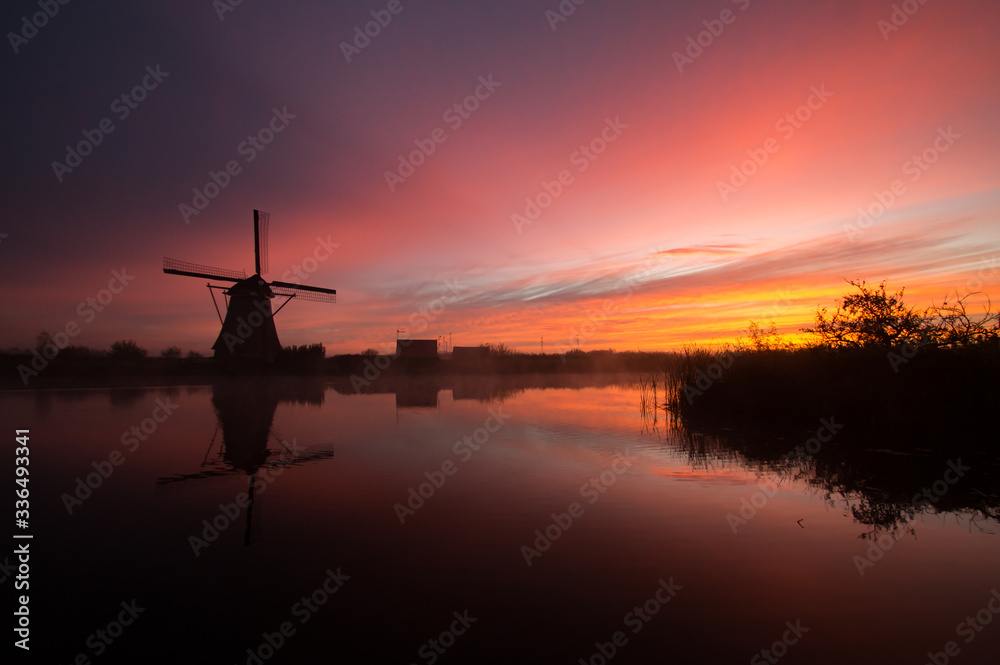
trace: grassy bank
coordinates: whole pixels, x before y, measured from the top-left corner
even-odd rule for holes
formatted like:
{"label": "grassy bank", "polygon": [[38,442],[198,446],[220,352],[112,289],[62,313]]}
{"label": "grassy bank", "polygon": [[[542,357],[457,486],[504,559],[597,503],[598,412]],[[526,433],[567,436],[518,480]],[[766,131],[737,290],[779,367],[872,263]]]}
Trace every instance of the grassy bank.
{"label": "grassy bank", "polygon": [[836,415],[875,435],[889,431],[948,435],[977,434],[992,430],[1000,397],[1000,346],[993,344],[967,348],[918,350],[909,358],[890,350],[816,347],[795,349],[704,351],[689,352],[674,363],[675,373],[664,376],[672,388],[665,405],[689,423],[743,424],[748,426],[813,423],[823,416]]}

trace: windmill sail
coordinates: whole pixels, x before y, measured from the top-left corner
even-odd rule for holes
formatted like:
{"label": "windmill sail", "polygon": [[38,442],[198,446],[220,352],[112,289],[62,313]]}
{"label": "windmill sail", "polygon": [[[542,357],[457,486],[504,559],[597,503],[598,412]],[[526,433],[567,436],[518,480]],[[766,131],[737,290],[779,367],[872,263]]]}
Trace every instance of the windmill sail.
{"label": "windmill sail", "polygon": [[247,278],[244,270],[238,270],[223,269],[181,261],[164,256],[163,263],[163,273],[199,277],[209,279],[237,282],[241,281]]}
{"label": "windmill sail", "polygon": [[335,303],[336,301],[336,290],[324,288],[277,281],[270,282],[272,292],[276,295],[294,297],[304,300]]}
{"label": "windmill sail", "polygon": [[[293,298],[311,301],[336,303],[336,290],[320,287],[277,281],[269,284],[262,276],[268,269],[268,213],[254,210],[254,259],[256,272],[248,278],[245,271],[229,270],[164,258],[163,269],[165,273],[232,282],[232,286],[224,288],[228,297],[226,313],[221,332],[212,347],[219,360],[272,364],[282,349],[273,320],[276,310],[272,310],[270,301],[276,296],[286,297],[285,305]],[[209,288],[221,288],[210,284]]]}
{"label": "windmill sail", "polygon": [[269,213],[254,210],[255,264],[257,275],[265,275],[268,271],[268,258],[267,243],[268,233]]}

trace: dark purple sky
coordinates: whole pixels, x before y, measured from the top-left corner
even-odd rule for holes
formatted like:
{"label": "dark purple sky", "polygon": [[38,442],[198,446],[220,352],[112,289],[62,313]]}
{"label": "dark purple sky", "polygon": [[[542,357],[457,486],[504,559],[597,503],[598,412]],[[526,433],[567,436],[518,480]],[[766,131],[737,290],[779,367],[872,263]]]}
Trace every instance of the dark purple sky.
{"label": "dark purple sky", "polygon": [[[207,353],[219,326],[203,281],[162,274],[162,257],[252,271],[252,209],[271,212],[271,279],[303,274],[307,283],[337,288],[337,305],[293,302],[277,318],[283,344],[323,342],[332,353],[392,345],[397,328],[428,339],[451,332],[455,344],[502,342],[527,350],[559,346],[651,348],[731,338],[751,320],[773,319],[789,333],[810,322],[812,309],[845,293],[844,278],[888,279],[921,305],[976,286],[997,293],[1000,45],[995,37],[999,7],[988,1],[926,2],[911,16],[893,15],[893,2],[792,3],[764,0],[673,3],[589,0],[557,22],[558,2],[402,1],[387,15],[388,2],[275,2],[247,0],[221,16],[212,2],[76,2],[27,29],[40,4],[15,0],[4,6],[3,126],[6,138],[2,173],[8,210],[0,229],[0,273],[10,287],[0,323],[0,347],[28,347],[38,332],[78,324],[76,343],[100,348],[127,337],[156,352],[172,344]],[[199,191],[231,162],[235,174],[201,212],[191,214]],[[123,267],[134,278],[100,313],[87,308]],[[345,48],[374,13],[392,20],[347,60]],[[67,147],[91,140],[101,141],[68,172]]]}

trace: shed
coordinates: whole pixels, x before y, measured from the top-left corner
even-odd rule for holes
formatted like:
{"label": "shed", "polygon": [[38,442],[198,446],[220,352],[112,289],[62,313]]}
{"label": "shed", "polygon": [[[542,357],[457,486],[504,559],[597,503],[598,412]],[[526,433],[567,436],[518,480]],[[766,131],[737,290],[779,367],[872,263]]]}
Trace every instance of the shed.
{"label": "shed", "polygon": [[423,340],[416,339],[397,339],[396,355],[400,358],[438,358],[437,348],[438,342],[436,339]]}

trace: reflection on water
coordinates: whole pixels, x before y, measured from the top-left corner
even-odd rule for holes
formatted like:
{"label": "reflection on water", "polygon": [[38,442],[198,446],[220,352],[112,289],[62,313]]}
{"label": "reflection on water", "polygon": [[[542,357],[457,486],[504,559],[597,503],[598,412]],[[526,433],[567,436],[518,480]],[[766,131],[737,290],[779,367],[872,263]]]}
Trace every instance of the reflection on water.
{"label": "reflection on water", "polygon": [[998,457],[984,450],[981,442],[956,443],[945,450],[927,448],[910,439],[900,441],[872,440],[862,432],[852,437],[828,432],[829,441],[824,442],[808,431],[797,438],[763,433],[730,431],[721,436],[689,431],[676,422],[665,422],[662,429],[655,423],[657,416],[644,417],[644,431],[670,441],[672,446],[686,451],[691,468],[706,468],[721,461],[730,466],[737,466],[778,483],[802,485],[822,494],[829,506],[847,506],[856,523],[864,527],[860,535],[863,539],[875,539],[883,533],[916,535],[913,524],[918,514],[947,514],[965,522],[972,529],[987,531],[1000,517],[1000,484],[997,477]]}
{"label": "reflection on water", "polygon": [[[299,454],[297,443],[284,440],[275,435],[272,426],[275,412],[280,402],[322,405],[324,394],[323,384],[315,381],[262,381],[222,378],[212,385],[212,403],[219,422],[197,472],[167,476],[156,479],[159,485],[188,481],[241,472],[248,476],[244,545],[249,545],[254,538],[253,520],[255,498],[266,488],[258,486],[258,475],[290,466],[328,459],[335,455],[332,449]],[[266,475],[262,480],[265,484],[271,481],[271,476]],[[277,449],[271,446],[272,442],[278,445]]]}
{"label": "reflection on water", "polygon": [[[97,657],[87,638],[115,617],[122,603],[134,599],[146,612],[100,656],[100,662],[252,662],[286,621],[294,630],[265,662],[431,662],[597,662],[632,663],[660,662],[711,663],[746,662],[781,639],[787,622],[809,628],[781,659],[781,663],[923,662],[952,639],[961,645],[961,663],[992,663],[1000,640],[1000,620],[967,643],[955,633],[956,622],[983,609],[999,584],[997,459],[982,442],[926,447],[911,441],[869,440],[860,426],[820,413],[811,431],[688,431],[660,409],[643,408],[640,386],[630,377],[597,376],[471,377],[424,377],[371,384],[358,393],[347,379],[224,380],[210,386],[137,389],[10,392],[0,399],[3,422],[32,431],[32,517],[35,527],[33,618],[53,636],[38,646],[55,662],[72,662],[78,654]],[[62,499],[117,450],[121,458],[71,513]],[[249,500],[240,517],[213,522],[243,496]],[[159,398],[178,406],[161,423],[152,419]],[[142,444],[126,449],[121,441],[137,426]],[[190,543],[229,521],[200,549]],[[318,594],[324,580],[337,578],[337,592]],[[302,602],[312,597],[325,600],[304,614]],[[670,589],[669,604],[657,599],[657,590]],[[465,630],[442,638],[455,624]]]}

